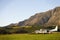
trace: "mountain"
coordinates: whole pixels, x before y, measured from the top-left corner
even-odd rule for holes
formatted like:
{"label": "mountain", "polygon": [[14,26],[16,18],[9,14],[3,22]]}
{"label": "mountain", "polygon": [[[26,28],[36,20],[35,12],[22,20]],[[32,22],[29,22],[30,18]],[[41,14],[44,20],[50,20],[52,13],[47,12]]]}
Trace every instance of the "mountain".
{"label": "mountain", "polygon": [[56,7],[56,8],[49,10],[45,12],[37,13],[29,18],[30,19],[27,19],[18,23],[17,25],[20,26],[25,26],[38,25],[42,25],[46,26],[59,25],[60,27],[60,7]]}
{"label": "mountain", "polygon": [[47,23],[45,24],[50,25],[59,25],[60,27],[60,7],[57,7],[53,10],[52,11],[53,15],[52,13],[53,17],[52,15],[51,17]]}

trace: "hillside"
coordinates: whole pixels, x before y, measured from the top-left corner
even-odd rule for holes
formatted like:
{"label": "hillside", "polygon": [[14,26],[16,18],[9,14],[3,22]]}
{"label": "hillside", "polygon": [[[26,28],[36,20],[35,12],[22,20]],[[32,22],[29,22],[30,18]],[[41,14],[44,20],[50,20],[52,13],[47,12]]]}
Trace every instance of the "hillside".
{"label": "hillside", "polygon": [[36,13],[36,14],[30,17],[30,18],[20,22],[16,25],[21,26],[25,26],[38,25],[43,25],[47,26],[58,25],[60,26],[60,7],[56,7],[56,8],[49,10],[45,12],[40,13]]}

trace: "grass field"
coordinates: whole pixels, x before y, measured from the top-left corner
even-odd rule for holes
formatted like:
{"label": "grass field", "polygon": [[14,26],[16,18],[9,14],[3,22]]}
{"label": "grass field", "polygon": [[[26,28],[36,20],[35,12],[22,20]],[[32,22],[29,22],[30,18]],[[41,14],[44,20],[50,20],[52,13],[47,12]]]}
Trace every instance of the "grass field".
{"label": "grass field", "polygon": [[60,40],[60,33],[54,33],[50,34],[12,34],[0,35],[0,40]]}

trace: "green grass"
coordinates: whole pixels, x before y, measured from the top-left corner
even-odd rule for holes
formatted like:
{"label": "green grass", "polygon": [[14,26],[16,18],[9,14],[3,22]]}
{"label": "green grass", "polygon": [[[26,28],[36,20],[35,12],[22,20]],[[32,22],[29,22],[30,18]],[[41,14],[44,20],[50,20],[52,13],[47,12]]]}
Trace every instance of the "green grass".
{"label": "green grass", "polygon": [[60,40],[60,33],[53,33],[51,34],[10,34],[4,35],[0,35],[0,40]]}

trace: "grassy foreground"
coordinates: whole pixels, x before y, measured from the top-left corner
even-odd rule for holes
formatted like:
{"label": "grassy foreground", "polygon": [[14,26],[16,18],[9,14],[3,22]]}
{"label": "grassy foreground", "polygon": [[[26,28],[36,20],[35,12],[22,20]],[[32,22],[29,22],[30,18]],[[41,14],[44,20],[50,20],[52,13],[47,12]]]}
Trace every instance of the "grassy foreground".
{"label": "grassy foreground", "polygon": [[10,34],[4,35],[0,35],[0,40],[60,40],[60,33],[53,33],[51,34]]}

